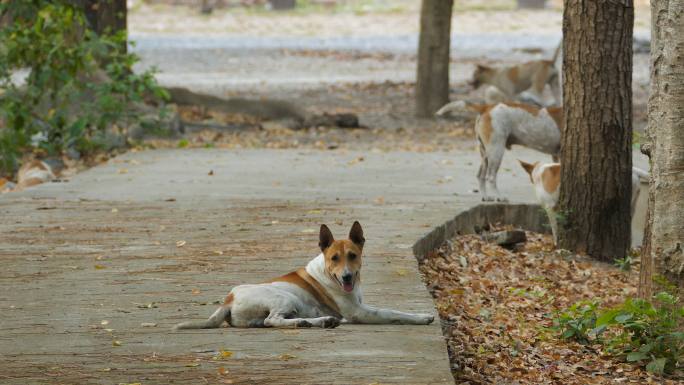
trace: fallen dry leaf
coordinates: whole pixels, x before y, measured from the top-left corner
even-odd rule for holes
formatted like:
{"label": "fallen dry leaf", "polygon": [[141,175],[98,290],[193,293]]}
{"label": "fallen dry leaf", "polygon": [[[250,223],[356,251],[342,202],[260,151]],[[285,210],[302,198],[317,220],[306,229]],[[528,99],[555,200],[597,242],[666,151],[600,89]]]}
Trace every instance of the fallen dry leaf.
{"label": "fallen dry leaf", "polygon": [[182,240],[176,242],[176,246],[180,248],[181,247],[185,246],[186,245],[186,241]]}
{"label": "fallen dry leaf", "polygon": [[[639,368],[599,354],[585,346],[561,340],[550,329],[555,312],[565,309],[580,300],[602,298],[603,306],[610,307],[622,302],[626,296],[635,296],[638,283],[638,268],[628,274],[611,265],[595,262],[585,257],[555,252],[550,236],[526,232],[528,241],[520,245],[513,251],[483,241],[480,235],[466,235],[456,237],[421,261],[419,267],[433,296],[440,316],[449,354],[457,383],[482,384],[521,384],[607,385],[618,383],[618,378],[627,378],[624,383],[649,383],[651,376]],[[652,383],[673,384],[677,381],[664,379]]]}
{"label": "fallen dry leaf", "polygon": [[214,357],[215,360],[227,359],[233,356],[233,352],[225,350],[220,350]]}

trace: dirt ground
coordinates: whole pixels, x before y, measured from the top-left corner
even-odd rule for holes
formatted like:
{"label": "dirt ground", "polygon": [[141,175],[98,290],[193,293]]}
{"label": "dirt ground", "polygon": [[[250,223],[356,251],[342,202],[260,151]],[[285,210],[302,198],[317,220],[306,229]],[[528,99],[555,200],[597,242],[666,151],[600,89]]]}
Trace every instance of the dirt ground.
{"label": "dirt ground", "polygon": [[631,271],[622,271],[615,266],[574,255],[565,255],[555,250],[550,236],[527,232],[527,241],[514,250],[509,250],[482,240],[479,235],[464,235],[450,240],[421,263],[420,269],[433,296],[443,321],[443,330],[447,339],[453,374],[458,384],[560,384],[577,385],[600,384],[682,384],[682,374],[663,378],[649,373],[632,363],[611,355],[606,347],[599,344],[581,344],[560,339],[558,331],[551,329],[554,317],[577,302],[599,300],[607,308],[621,304],[626,297],[635,296],[639,266],[632,266]]}

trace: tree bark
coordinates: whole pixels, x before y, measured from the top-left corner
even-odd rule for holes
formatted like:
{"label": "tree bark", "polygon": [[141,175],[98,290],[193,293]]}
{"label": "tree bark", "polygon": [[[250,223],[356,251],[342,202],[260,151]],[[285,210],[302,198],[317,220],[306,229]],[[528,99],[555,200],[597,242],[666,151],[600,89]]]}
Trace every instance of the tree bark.
{"label": "tree bark", "polygon": [[561,144],[561,185],[559,201],[559,245],[563,248],[590,255],[600,260],[611,262],[625,256],[630,246],[631,155],[632,135],[632,41],[634,10],[632,0],[599,1],[589,0],[567,0],[565,4],[563,22],[563,70],[565,118]]}
{"label": "tree bark", "polygon": [[437,110],[448,102],[449,84],[450,37],[453,0],[422,0],[419,44],[418,53],[416,95],[416,115],[420,117],[432,117]]}
{"label": "tree bark", "polygon": [[684,240],[684,0],[651,0],[652,19],[651,46],[651,81],[649,101],[647,139],[644,152],[649,154],[652,176],[650,186],[648,223],[645,243],[648,247],[644,248],[642,255],[639,295],[644,298],[650,298],[655,291],[663,289],[656,283],[664,279],[677,287],[680,299],[684,299],[684,255],[682,243]]}
{"label": "tree bark", "polygon": [[[93,31],[99,35],[104,34],[113,34],[118,32],[127,30],[127,4],[126,0],[74,0],[75,4],[83,9],[89,26]],[[123,52],[128,51],[125,42],[122,47]]]}

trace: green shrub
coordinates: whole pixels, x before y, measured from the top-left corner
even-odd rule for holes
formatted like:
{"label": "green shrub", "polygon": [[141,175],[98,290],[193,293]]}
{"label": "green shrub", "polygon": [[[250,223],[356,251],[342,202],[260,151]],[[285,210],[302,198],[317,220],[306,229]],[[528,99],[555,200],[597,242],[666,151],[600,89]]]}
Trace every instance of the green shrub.
{"label": "green shrub", "polygon": [[617,335],[607,341],[609,351],[625,357],[627,361],[647,364],[646,368],[651,372],[660,374],[673,372],[683,363],[684,355],[684,333],[678,329],[684,320],[684,307],[677,305],[678,298],[666,292],[660,292],[654,296],[653,303],[640,299],[627,299],[621,306],[604,312],[598,319],[596,324],[598,328],[616,327]]}
{"label": "green shrub", "polygon": [[[49,154],[58,154],[69,148],[85,153],[98,149],[98,142],[94,138],[113,127],[124,128],[141,117],[142,112],[130,106],[146,97],[158,99],[166,98],[166,92],[156,84],[152,71],[134,74],[131,69],[138,57],[123,51],[127,36],[123,33],[98,35],[87,27],[83,12],[64,1],[28,0],[0,2],[0,14],[12,15],[12,22],[0,28],[0,174],[13,172],[22,153],[36,148]],[[24,85],[18,85],[12,76],[23,70],[26,74]]]}
{"label": "green shrub", "polygon": [[563,312],[558,314],[554,319],[554,329],[558,331],[562,339],[574,340],[585,345],[591,343],[592,339],[596,338],[594,331],[596,327],[596,322],[598,317],[597,312],[597,308],[600,302],[594,301],[583,301],[575,304]]}
{"label": "green shrub", "polygon": [[682,367],[684,356],[684,332],[680,331],[680,327],[684,322],[684,307],[678,305],[678,298],[668,292],[660,292],[654,296],[652,302],[641,299],[628,299],[620,306],[610,309],[597,311],[597,302],[580,302],[554,318],[554,327],[563,339],[571,339],[581,343],[600,343],[606,346],[608,352],[621,357],[627,361],[645,365],[648,371],[656,374],[671,373]]}
{"label": "green shrub", "polygon": [[623,258],[618,258],[614,259],[614,263],[616,267],[617,267],[621,270],[626,272],[631,271],[632,265],[634,261],[634,259],[629,255],[628,255]]}

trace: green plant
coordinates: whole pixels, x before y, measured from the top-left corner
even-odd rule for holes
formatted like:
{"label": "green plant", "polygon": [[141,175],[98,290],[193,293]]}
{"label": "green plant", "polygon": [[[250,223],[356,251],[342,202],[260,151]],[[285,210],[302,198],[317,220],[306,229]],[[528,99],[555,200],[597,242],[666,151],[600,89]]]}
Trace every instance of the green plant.
{"label": "green plant", "polygon": [[[80,152],[89,152],[100,148],[99,140],[106,130],[122,130],[131,123],[141,119],[142,111],[132,106],[147,97],[159,100],[167,97],[166,92],[157,85],[152,72],[134,73],[131,68],[139,58],[123,51],[127,36],[123,33],[98,35],[89,28],[82,12],[67,1],[27,0],[21,1],[0,2],[0,15],[10,15],[13,20],[0,28],[0,173],[11,173],[16,169],[18,160],[23,152],[38,149],[49,154],[58,154],[70,148]],[[17,74],[26,74],[24,82],[16,80]]]}
{"label": "green plant", "polygon": [[634,261],[631,255],[628,255],[623,258],[618,258],[614,259],[614,263],[620,270],[625,271],[630,271],[633,263]]}
{"label": "green plant", "polygon": [[596,337],[596,322],[598,318],[597,310],[599,303],[598,301],[581,301],[573,305],[568,309],[563,312],[557,314],[553,321],[553,329],[559,332],[562,339],[574,340],[582,344],[590,344]]}
{"label": "green plant", "polygon": [[622,305],[606,310],[598,310],[596,301],[583,301],[574,305],[554,318],[554,328],[563,339],[571,339],[583,344],[600,343],[606,346],[609,353],[622,357],[627,361],[645,365],[648,371],[656,374],[671,373],[681,367],[684,359],[684,333],[679,328],[684,322],[684,307],[678,305],[678,298],[667,292],[660,292],[654,296],[652,302],[641,299],[627,299]]}
{"label": "green plant", "polygon": [[620,306],[604,312],[596,322],[597,328],[616,327],[617,334],[606,343],[610,351],[614,353],[625,357],[626,361],[633,362],[646,363],[646,369],[651,372],[659,374],[674,372],[684,361],[684,333],[678,329],[684,319],[684,307],[678,305],[678,297],[666,292],[660,292],[653,297],[653,302],[640,299],[628,299]]}

